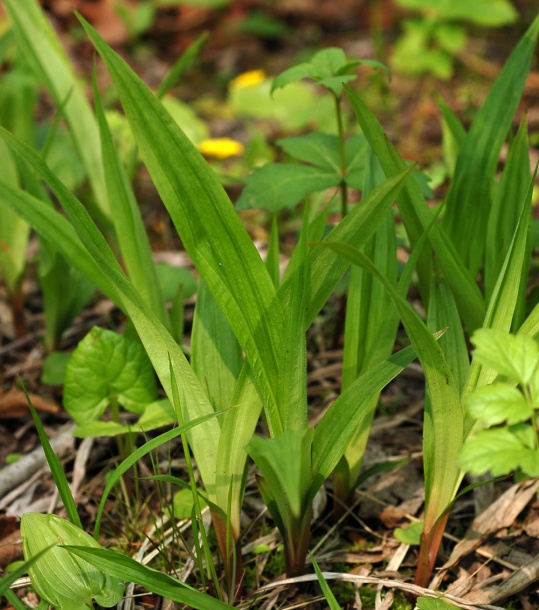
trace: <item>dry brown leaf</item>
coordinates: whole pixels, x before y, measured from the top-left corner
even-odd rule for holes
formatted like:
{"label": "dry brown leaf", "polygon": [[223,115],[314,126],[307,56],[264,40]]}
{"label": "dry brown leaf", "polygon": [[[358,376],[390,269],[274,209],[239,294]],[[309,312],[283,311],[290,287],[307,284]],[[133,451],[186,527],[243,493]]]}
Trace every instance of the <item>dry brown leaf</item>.
{"label": "dry brown leaf", "polygon": [[[29,414],[28,404],[24,392],[14,385],[10,390],[0,395],[0,419],[4,419],[21,417]],[[41,397],[35,394],[29,394],[30,398],[35,409],[38,411],[54,414],[59,411],[59,407],[52,401]]]}

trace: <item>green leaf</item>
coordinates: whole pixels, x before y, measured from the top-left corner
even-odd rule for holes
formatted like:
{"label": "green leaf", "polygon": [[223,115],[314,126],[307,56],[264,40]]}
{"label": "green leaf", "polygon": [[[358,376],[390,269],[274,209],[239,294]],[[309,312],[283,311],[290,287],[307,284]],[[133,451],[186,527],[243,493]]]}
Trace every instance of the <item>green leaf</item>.
{"label": "green leaf", "polygon": [[71,554],[76,555],[109,575],[136,583],[148,590],[180,604],[185,604],[189,607],[199,610],[225,610],[233,607],[210,596],[200,592],[186,584],[121,554],[110,550],[77,546],[66,546],[65,550]]}
{"label": "green leaf", "polygon": [[105,180],[115,231],[123,261],[132,284],[159,320],[167,327],[169,323],[164,300],[158,280],[148,237],[136,198],[116,148],[106,119],[97,84],[95,71],[94,69],[93,81],[94,103],[99,126],[102,158]]}
{"label": "green leaf", "polygon": [[278,431],[283,428],[277,413],[273,389],[279,368],[279,349],[283,324],[283,311],[276,305],[275,288],[255,246],[234,210],[218,179],[198,152],[152,93],[119,56],[108,47],[93,28],[81,19],[86,31],[106,63],[138,144],[141,155],[168,211],[187,251],[230,324],[250,363],[264,396],[267,417],[270,428]]}
{"label": "green leaf", "polygon": [[[481,475],[488,471],[494,476],[505,475],[520,468],[526,474],[531,477],[539,476],[539,449],[531,449],[515,432],[519,430],[512,430],[506,427],[479,431],[464,442],[459,461],[462,468],[474,475]],[[521,436],[529,437],[525,440],[533,440],[533,432],[529,426],[525,426],[524,430],[528,433]]]}
{"label": "green leaf", "polygon": [[465,405],[473,419],[479,420],[485,426],[489,426],[499,424],[507,421],[508,424],[514,424],[528,420],[533,414],[533,408],[526,400],[522,393],[514,387],[505,383],[495,383],[480,387],[475,390],[467,397]]}
{"label": "green leaf", "polygon": [[289,84],[302,79],[307,78],[314,80],[316,84],[329,89],[335,96],[340,97],[343,83],[355,80],[355,74],[351,74],[359,64],[365,63],[369,66],[388,70],[377,61],[375,65],[372,61],[352,60],[348,59],[341,48],[332,47],[316,52],[309,62],[299,64],[286,70],[274,79],[271,91],[284,87]]}
{"label": "green leaf", "polygon": [[340,170],[340,162],[339,141],[338,136],[331,134],[316,132],[312,132],[306,135],[279,139],[275,143],[281,147],[284,151],[295,159],[333,170],[337,174]]}
{"label": "green leaf", "polygon": [[311,560],[317,576],[320,585],[325,598],[329,605],[330,610],[342,610],[336,599],[327,582],[316,561],[311,554]]}
{"label": "green leaf", "polygon": [[[475,279],[465,267],[459,254],[436,222],[429,231],[429,242],[436,254],[448,283],[454,295],[461,317],[470,330],[476,329],[482,325],[485,315],[485,305]],[[386,176],[393,176],[404,168],[406,164],[386,136],[379,122],[361,99],[351,89],[345,89],[358,121],[367,140],[378,158]],[[408,181],[398,199],[398,205],[408,236],[413,246],[431,226],[433,215],[422,194],[416,181]],[[427,303],[431,277],[431,255],[427,248],[422,254],[418,264],[418,272],[421,290]]]}
{"label": "green leaf", "polygon": [[55,515],[46,515],[35,513],[25,513],[21,519],[21,533],[23,540],[23,551],[26,560],[30,560],[46,548],[52,546],[49,550],[30,566],[28,572],[34,588],[41,598],[59,610],[83,610],[92,607],[92,598],[101,605],[107,607],[115,606],[123,596],[123,575],[117,578],[109,575],[83,560],[75,557],[59,546],[59,544],[71,544],[86,548],[101,549],[100,545],[90,536],[73,524]]}
{"label": "green leaf", "polygon": [[155,265],[158,281],[166,302],[173,301],[177,294],[180,285],[183,290],[183,298],[188,299],[192,297],[197,290],[197,281],[193,274],[190,270],[165,263],[159,263]]}
{"label": "green leaf", "polygon": [[64,407],[79,425],[99,419],[111,402],[116,401],[127,410],[137,413],[143,412],[145,407],[157,398],[157,390],[152,366],[141,344],[137,341],[131,340],[114,332],[94,327],[79,344],[73,353],[67,367],[64,390]]}
{"label": "green leaf", "polygon": [[177,422],[176,415],[168,399],[163,399],[144,406],[144,411],[138,421],[130,425],[124,425],[111,421],[91,421],[78,426],[74,431],[74,435],[79,438],[105,436],[116,436],[121,434],[141,432],[145,433],[161,427],[170,425]]}
{"label": "green leaf", "polygon": [[490,27],[494,27],[504,25],[513,22],[518,18],[518,14],[512,4],[507,0],[474,0],[471,2],[468,0],[453,0],[450,2],[439,2],[431,0],[399,0],[399,4],[407,8],[427,11],[438,19],[443,20],[457,20],[468,21],[481,26]]}
{"label": "green leaf", "polygon": [[64,382],[67,363],[72,354],[64,352],[52,352],[45,358],[41,378],[42,383],[53,386],[56,385],[63,385]]}
{"label": "green leaf", "polygon": [[204,32],[195,39],[174,63],[165,76],[160,84],[156,95],[161,98],[176,84],[184,73],[195,61],[201,49],[208,39],[209,34],[208,31]]}
{"label": "green leaf", "polygon": [[65,475],[62,464],[58,456],[53,450],[37,413],[23,383],[23,389],[34,423],[36,427],[41,445],[55,484],[68,516],[77,527],[82,528],[81,522],[73,496]]}
{"label": "green leaf", "polygon": [[424,596],[417,599],[417,608],[420,610],[455,610],[456,606],[440,598],[428,597]]}
{"label": "green leaf", "polygon": [[402,543],[410,545],[420,545],[421,535],[423,531],[423,522],[414,522],[404,528],[396,528],[394,531],[394,535],[396,539]]}
{"label": "green leaf", "polygon": [[529,384],[537,369],[539,362],[539,347],[536,341],[527,335],[514,335],[495,329],[480,329],[474,333],[471,340],[476,348],[473,353],[475,359],[484,366],[488,366],[503,375],[524,385]]}
{"label": "green leaf", "polygon": [[38,77],[45,82],[58,107],[62,106],[64,115],[77,148],[82,159],[95,196],[102,213],[108,216],[109,211],[102,167],[97,124],[83,85],[75,75],[68,59],[53,29],[47,20],[41,8],[35,0],[6,0],[5,5],[17,39],[20,49]]}
{"label": "green leaf", "polygon": [[305,511],[305,504],[311,480],[311,446],[314,432],[312,428],[300,430],[289,430],[274,438],[269,439],[256,436],[250,441],[246,448],[247,452],[251,456],[267,483],[278,506],[280,515],[285,524],[291,520],[300,520]]}
{"label": "green leaf", "polygon": [[313,192],[322,190],[339,185],[341,178],[334,170],[325,168],[313,167],[296,164],[268,164],[256,169],[252,174],[246,178],[246,185],[236,205],[236,209],[240,210],[253,208],[267,210],[271,212],[275,212],[286,207],[293,207]]}
{"label": "green leaf", "polygon": [[453,181],[446,199],[446,213],[443,221],[443,225],[472,275],[475,277],[483,260],[486,239],[477,239],[478,235],[484,236],[492,201],[492,189],[494,173],[502,144],[513,121],[531,63],[539,30],[539,17],[537,17],[510,56],[479,111],[475,117],[467,136],[459,152]]}
{"label": "green leaf", "polygon": [[191,340],[191,364],[200,381],[205,388],[214,408],[219,410],[233,406],[232,397],[237,379],[243,363],[242,351],[227,321],[215,300],[202,281],[198,288]]}

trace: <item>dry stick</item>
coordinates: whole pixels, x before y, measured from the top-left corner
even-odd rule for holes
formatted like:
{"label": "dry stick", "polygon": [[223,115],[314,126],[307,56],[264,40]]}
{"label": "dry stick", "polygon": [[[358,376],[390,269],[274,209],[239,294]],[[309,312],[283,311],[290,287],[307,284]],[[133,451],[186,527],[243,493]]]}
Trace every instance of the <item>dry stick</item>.
{"label": "dry stick", "polygon": [[[28,454],[22,457],[16,462],[5,467],[0,472],[0,499],[0,505],[5,508],[5,500],[4,496],[19,485],[27,481],[41,468],[46,465],[46,460],[45,455],[41,446],[40,446]],[[70,424],[62,429],[51,441],[51,445],[53,449],[60,457],[64,457],[74,451],[74,439],[73,434],[76,424]]]}
{"label": "dry stick", "polygon": [[[440,594],[439,592],[412,584],[390,579],[379,578],[345,573],[323,572],[323,575],[326,580],[339,580],[356,583],[372,584],[381,585],[388,588],[396,588],[413,594],[417,596],[426,596],[436,598],[442,598],[453,603],[466,610],[505,610],[504,608],[497,606],[482,604],[477,604],[468,600],[460,598],[450,594]],[[308,575],[286,579],[267,584],[255,591],[254,595],[264,592],[277,587],[304,582],[317,581],[317,574],[310,574]]]}
{"label": "dry stick", "polygon": [[468,599],[474,603],[497,603],[518,593],[539,579],[539,555],[521,567],[517,570],[499,586],[485,590],[477,589],[472,591],[466,595],[466,599]]}

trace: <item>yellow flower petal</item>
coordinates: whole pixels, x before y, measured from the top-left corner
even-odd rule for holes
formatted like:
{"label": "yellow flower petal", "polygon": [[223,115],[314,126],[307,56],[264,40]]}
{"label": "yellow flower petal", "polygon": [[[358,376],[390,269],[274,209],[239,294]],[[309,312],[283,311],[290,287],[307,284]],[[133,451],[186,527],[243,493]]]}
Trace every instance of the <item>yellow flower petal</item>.
{"label": "yellow flower petal", "polygon": [[201,142],[198,147],[200,152],[205,155],[221,159],[225,159],[232,156],[237,156],[243,154],[244,150],[243,144],[230,138],[215,138],[211,139],[206,139]]}
{"label": "yellow flower petal", "polygon": [[266,79],[266,74],[264,70],[258,69],[245,72],[240,74],[229,83],[229,89],[231,90],[250,87],[258,84],[262,82]]}

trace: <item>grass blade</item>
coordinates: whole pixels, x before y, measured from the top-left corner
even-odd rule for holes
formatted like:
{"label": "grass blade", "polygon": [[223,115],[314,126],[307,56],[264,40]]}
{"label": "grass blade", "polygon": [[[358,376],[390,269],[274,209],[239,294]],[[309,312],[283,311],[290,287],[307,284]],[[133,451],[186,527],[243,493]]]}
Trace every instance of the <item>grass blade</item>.
{"label": "grass blade", "polygon": [[227,604],[198,591],[190,586],[148,566],[143,565],[132,559],[114,551],[103,549],[74,546],[63,546],[67,551],[85,560],[111,576],[136,583],[150,591],[165,598],[198,610],[225,610],[233,607]]}
{"label": "grass blade", "polygon": [[72,523],[82,529],[82,525],[71,490],[68,483],[60,460],[53,450],[36,411],[26,390],[26,388],[23,383],[23,388],[30,411],[36,427],[43,450],[57,489],[60,495],[68,516]]}

